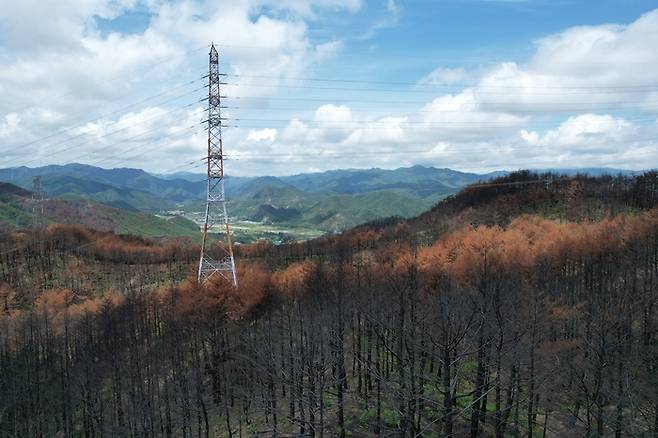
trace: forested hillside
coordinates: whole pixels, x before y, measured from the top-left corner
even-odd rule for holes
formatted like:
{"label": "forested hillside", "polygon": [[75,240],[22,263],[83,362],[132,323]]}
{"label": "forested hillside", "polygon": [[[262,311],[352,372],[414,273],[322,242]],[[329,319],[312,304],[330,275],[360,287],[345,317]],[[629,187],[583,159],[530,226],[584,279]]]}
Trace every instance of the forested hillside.
{"label": "forested hillside", "polygon": [[32,233],[5,233],[0,243],[0,435],[13,437],[72,436],[196,437],[291,436],[509,437],[658,436],[658,174],[651,172],[635,177],[575,177],[519,172],[483,184],[476,183],[415,218],[380,220],[331,237],[277,246],[262,242],[237,247],[239,287],[234,289],[219,277],[202,286],[193,281],[197,248],[188,242],[161,243],[58,225]]}
{"label": "forested hillside", "polygon": [[[351,169],[286,176],[243,177],[227,176],[225,181],[227,198],[231,201],[230,215],[237,220],[293,228],[311,228],[317,233],[340,231],[371,220],[394,215],[412,217],[424,211],[439,199],[453,193],[467,184],[486,179],[491,176],[430,167],[414,166],[390,170],[373,168],[365,170]],[[153,213],[174,212],[199,221],[205,208],[206,175],[191,174],[169,177],[165,175],[152,175],[140,169],[124,168],[109,169],[73,163],[65,165],[52,165],[35,168],[23,167],[0,169],[0,180],[30,189],[33,176],[40,176],[46,197],[69,200],[73,202],[90,201],[133,212]],[[244,232],[239,241],[248,242],[256,239]],[[304,233],[289,233],[287,239]]]}
{"label": "forested hillside", "polygon": [[45,223],[62,224],[74,224],[100,231],[108,231],[152,237],[182,237],[198,238],[199,228],[195,223],[180,216],[169,216],[165,218],[151,214],[138,212],[130,206],[121,204],[112,206],[78,198],[66,199],[56,198],[44,199],[38,206],[32,192],[8,183],[0,183],[0,230],[17,230],[35,228],[35,207],[41,212],[41,218]]}

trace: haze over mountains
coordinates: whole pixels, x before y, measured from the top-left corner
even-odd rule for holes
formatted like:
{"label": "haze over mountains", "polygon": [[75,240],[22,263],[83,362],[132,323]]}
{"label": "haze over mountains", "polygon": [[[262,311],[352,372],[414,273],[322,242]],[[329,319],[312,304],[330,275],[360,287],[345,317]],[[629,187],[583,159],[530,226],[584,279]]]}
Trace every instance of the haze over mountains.
{"label": "haze over mountains", "polygon": [[[443,198],[457,191],[464,186],[505,174],[505,171],[483,174],[469,173],[443,168],[415,166],[391,170],[379,169],[350,169],[285,176],[239,177],[227,176],[226,189],[231,217],[236,220],[309,227],[325,232],[340,230],[372,220],[392,216],[410,217],[421,213]],[[172,215],[182,215],[195,220],[203,209],[206,186],[204,174],[185,173],[166,175],[151,174],[141,169],[125,168],[107,169],[81,164],[69,164],[32,168],[24,167],[0,169],[0,180],[30,190],[33,176],[40,176],[46,197],[69,201],[67,209],[79,212],[85,208],[103,212],[103,216],[122,217],[122,223],[126,222],[124,213],[137,214],[168,212]],[[592,168],[588,169],[561,169],[560,174],[581,172],[593,175],[622,173],[631,174],[635,172],[615,169]],[[194,229],[187,220],[181,233],[188,236]],[[27,219],[25,214],[15,216],[23,219],[14,221],[13,225],[20,225]],[[174,232],[159,225],[154,230]]]}

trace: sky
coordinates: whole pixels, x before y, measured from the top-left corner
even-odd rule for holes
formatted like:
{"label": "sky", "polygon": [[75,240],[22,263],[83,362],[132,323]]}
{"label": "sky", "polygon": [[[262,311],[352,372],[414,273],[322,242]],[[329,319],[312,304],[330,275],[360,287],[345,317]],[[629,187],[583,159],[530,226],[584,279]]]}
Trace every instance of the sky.
{"label": "sky", "polygon": [[0,0],[0,167],[37,166],[78,162],[107,168],[134,167],[157,173],[204,172],[203,159],[207,145],[204,118],[209,44],[216,44],[225,83],[222,89],[225,123],[223,134],[226,172],[233,175],[283,175],[343,168],[392,168],[423,165],[477,172],[531,168],[609,167],[640,170],[658,167],[658,0],[170,0]]}

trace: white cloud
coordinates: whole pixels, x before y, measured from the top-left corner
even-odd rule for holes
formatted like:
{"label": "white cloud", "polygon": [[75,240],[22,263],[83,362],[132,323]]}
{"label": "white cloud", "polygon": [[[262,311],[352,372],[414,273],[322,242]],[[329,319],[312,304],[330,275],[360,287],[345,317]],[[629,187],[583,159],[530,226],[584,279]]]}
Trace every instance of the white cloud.
{"label": "white cloud", "polygon": [[4,1],[0,10],[0,26],[6,39],[3,44],[22,52],[29,52],[33,55],[53,50],[60,52],[66,52],[79,51],[82,47],[80,36],[88,36],[95,32],[94,17],[112,19],[135,7],[136,0],[60,0],[54,1],[26,0],[18,1]]}
{"label": "white cloud", "polygon": [[314,118],[315,122],[348,122],[352,121],[352,113],[350,109],[345,105],[341,105],[337,106],[332,104],[327,104],[317,108]]}
{"label": "white cloud", "polygon": [[315,46],[315,60],[319,62],[332,58],[338,54],[342,49],[345,44],[341,41],[330,41],[330,42],[319,44]]}
{"label": "white cloud", "polygon": [[472,134],[483,133],[488,134],[499,129],[503,129],[517,126],[528,120],[528,117],[511,114],[504,112],[491,110],[482,105],[473,89],[465,89],[460,94],[440,96],[422,108],[421,119],[429,124],[439,125],[450,131],[464,131]]}
{"label": "white cloud", "polygon": [[363,6],[366,0],[281,0],[275,1],[262,0],[258,1],[254,1],[254,6],[261,5],[266,5],[282,11],[293,11],[303,17],[310,19],[319,19],[316,10],[319,8],[323,9],[344,10],[350,13],[357,13]]}
{"label": "white cloud", "polygon": [[574,27],[536,41],[537,50],[526,66],[509,62],[498,65],[482,77],[475,90],[481,102],[490,106],[503,107],[522,112],[534,108],[559,111],[574,109],[585,111],[597,111],[600,106],[620,105],[631,107],[645,106],[650,103],[654,85],[658,82],[658,9],[645,14],[629,25],[611,25]]}
{"label": "white cloud", "polygon": [[15,113],[10,113],[5,116],[4,121],[0,123],[0,138],[4,138],[9,136],[16,131],[18,126],[20,122],[20,117]]}
{"label": "white cloud", "polygon": [[399,13],[399,8],[395,1],[396,0],[387,0],[386,6],[387,4],[387,9],[390,13],[397,14]]}
{"label": "white cloud", "polygon": [[[84,150],[93,152],[89,145],[92,139],[101,137],[109,155],[115,147],[112,140],[121,134],[104,137],[109,131],[127,124],[136,124],[124,133],[135,135],[159,125],[164,131],[170,126],[180,126],[184,121],[163,115],[174,105],[182,106],[203,92],[191,86],[170,93],[172,78],[182,77],[184,82],[204,74],[189,63],[190,58],[203,59],[208,41],[221,42],[222,67],[234,74],[267,75],[275,78],[300,76],[313,64],[331,57],[340,51],[342,42],[326,40],[316,44],[309,39],[306,20],[314,19],[323,8],[354,13],[362,7],[362,0],[326,0],[310,1],[247,0],[222,3],[221,8],[212,0],[145,1],[129,0],[65,0],[50,2],[26,0],[18,2],[4,2],[0,10],[0,31],[5,38],[0,42],[0,88],[4,96],[0,101],[0,124],[2,134],[12,133],[11,140],[3,146],[10,150],[66,129],[66,135],[56,136],[44,143],[36,142],[29,148],[37,155],[39,148],[58,161],[80,161],[85,154],[51,154],[68,143],[67,138],[74,134],[76,142],[87,139]],[[150,16],[143,31],[131,33],[101,32],[97,26],[96,18],[111,20],[138,7],[148,6]],[[272,79],[272,88],[251,86],[248,80],[241,81],[239,90],[226,86],[224,92],[243,96],[266,95],[276,92],[276,86],[284,80]],[[118,120],[111,117],[101,117],[126,102],[133,102],[162,90],[167,93],[129,110],[133,112]],[[153,155],[157,159],[133,161],[130,165],[162,168],[167,166],[167,158]],[[21,154],[5,153],[0,159],[0,166],[21,165]],[[187,157],[192,156],[197,138],[189,138]],[[14,120],[30,120],[29,131],[25,125],[14,126]],[[81,128],[69,129],[86,120],[91,122]],[[171,103],[167,103],[185,91],[186,96]]]}
{"label": "white cloud", "polygon": [[578,116],[569,118],[563,122],[555,129],[550,130],[541,136],[536,132],[521,131],[521,136],[529,145],[538,146],[550,146],[555,151],[566,151],[571,153],[586,152],[596,152],[603,153],[617,151],[624,141],[631,141],[635,139],[639,129],[622,118],[615,118],[609,115],[583,114]]}
{"label": "white cloud", "polygon": [[395,0],[386,0],[386,15],[379,17],[368,27],[366,31],[356,37],[357,40],[369,40],[374,38],[380,31],[397,26],[400,23],[401,9]]}
{"label": "white cloud", "polygon": [[[23,164],[25,154],[59,162],[84,161],[116,165],[122,157],[136,157],[126,164],[158,171],[169,170],[198,159],[204,154],[203,111],[199,105],[181,107],[198,98],[200,83],[174,91],[171,83],[200,76],[205,66],[190,59],[204,60],[208,41],[218,42],[223,69],[239,76],[229,79],[223,93],[235,96],[280,97],[284,86],[302,85],[301,77],[314,75],[311,68],[339,54],[354,36],[323,39],[311,38],[311,29],[326,11],[354,14],[364,8],[364,0],[246,0],[222,2],[221,9],[213,0],[115,0],[63,0],[56,2],[26,1],[5,3],[0,10],[0,93],[0,136],[7,151],[0,158],[0,166]],[[626,25],[580,26],[539,39],[527,62],[501,62],[484,72],[440,66],[419,81],[413,92],[424,92],[424,104],[399,108],[373,104],[366,108],[334,103],[356,96],[340,92],[304,115],[285,110],[273,118],[291,121],[265,127],[228,128],[224,133],[228,153],[240,159],[230,162],[230,174],[288,173],[343,167],[395,167],[419,163],[476,170],[498,168],[604,165],[633,168],[654,167],[658,160],[658,123],[654,123],[658,106],[658,90],[643,85],[658,84],[658,9]],[[133,33],[101,32],[96,23],[97,16],[110,20],[137,7],[147,7],[151,15],[143,30]],[[383,12],[360,37],[373,38],[381,28],[396,25],[401,14],[399,1],[379,2]],[[256,105],[243,98],[225,116],[250,118],[249,109],[270,110],[267,102]],[[164,90],[161,98],[113,114],[115,107]],[[20,146],[63,129],[68,132],[49,141]],[[169,104],[161,102],[182,93],[189,93]],[[446,95],[438,86],[456,90]],[[65,145],[69,152],[53,153]],[[332,78],[332,71],[317,76]],[[614,112],[624,109],[623,118]]]}
{"label": "white cloud", "polygon": [[[503,62],[479,74],[465,69],[440,67],[419,82],[430,91],[432,85],[454,85],[475,80],[472,85],[452,94],[428,94],[427,103],[417,109],[381,115],[367,110],[358,111],[346,105],[327,104],[316,107],[312,119],[292,118],[272,143],[241,152],[247,159],[236,164],[243,173],[261,174],[265,172],[277,174],[344,167],[397,167],[417,163],[474,170],[491,170],[496,168],[606,166],[638,169],[656,166],[658,159],[658,123],[649,128],[642,124],[642,115],[652,111],[648,102],[658,101],[658,92],[646,87],[628,87],[658,83],[658,44],[645,44],[657,40],[658,9],[627,25],[611,25],[573,28],[537,41],[535,53],[526,64]],[[250,134],[239,130],[230,135],[232,143],[238,145]],[[606,108],[633,110],[627,118],[606,113]]]}
{"label": "white cloud", "polygon": [[439,85],[452,85],[461,82],[467,77],[467,71],[463,68],[450,68],[438,67],[428,75],[419,81],[420,84]]}
{"label": "white cloud", "polygon": [[264,141],[275,142],[277,135],[277,129],[267,128],[259,130],[250,130],[247,136],[247,140],[258,142]]}

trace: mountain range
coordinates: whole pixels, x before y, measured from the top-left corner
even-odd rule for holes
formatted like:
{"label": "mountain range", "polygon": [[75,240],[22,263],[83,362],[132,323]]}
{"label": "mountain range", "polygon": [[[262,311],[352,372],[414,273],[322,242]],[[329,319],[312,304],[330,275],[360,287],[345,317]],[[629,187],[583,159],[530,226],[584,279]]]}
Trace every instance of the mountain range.
{"label": "mountain range", "polygon": [[32,192],[9,183],[0,182],[0,231],[29,228],[35,225],[35,206],[43,211],[43,221],[44,225],[51,223],[77,224],[102,231],[110,231],[122,234],[131,234],[152,237],[182,237],[199,238],[199,228],[197,224],[181,216],[171,216],[161,217],[154,214],[135,211],[116,207],[93,201],[82,197],[77,199],[65,199],[56,197],[45,199],[39,208],[35,203],[34,196]]}
{"label": "mountain range", "polygon": [[[450,169],[420,166],[389,170],[376,168],[368,169],[346,169],[286,176],[239,177],[227,176],[225,182],[230,215],[237,220],[264,223],[311,227],[325,231],[336,231],[376,219],[392,216],[410,217],[421,213],[443,198],[470,184],[507,174],[503,171],[482,174],[462,172]],[[140,169],[128,168],[107,169],[75,163],[32,168],[24,167],[0,169],[0,180],[30,190],[33,176],[39,176],[45,195],[49,198],[69,201],[73,205],[85,201],[133,214],[147,214],[171,212],[199,221],[204,205],[206,186],[204,174],[184,172],[164,175],[152,174]],[[604,173],[633,173],[616,169],[594,168],[572,170],[562,169],[560,173],[586,173],[597,175]]]}

